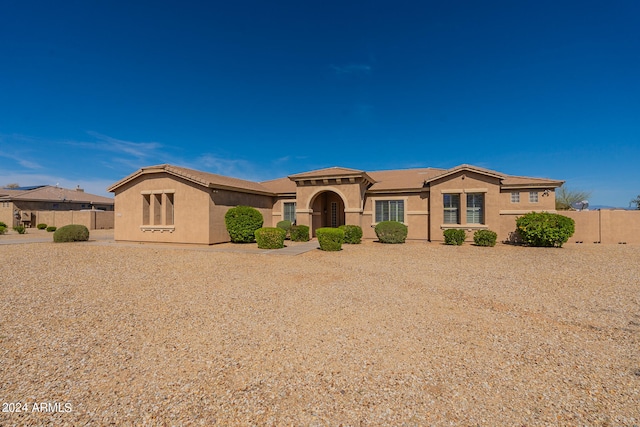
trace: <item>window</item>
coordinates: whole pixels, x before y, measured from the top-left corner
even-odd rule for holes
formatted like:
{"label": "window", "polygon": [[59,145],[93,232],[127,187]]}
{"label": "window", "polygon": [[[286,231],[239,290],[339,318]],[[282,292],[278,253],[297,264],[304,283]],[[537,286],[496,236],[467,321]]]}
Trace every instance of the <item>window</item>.
{"label": "window", "polygon": [[142,220],[142,224],[145,225],[149,225],[150,223],[150,207],[151,195],[146,193],[143,197]]}
{"label": "window", "polygon": [[529,192],[529,202],[532,203],[538,203],[538,192]]}
{"label": "window", "polygon": [[444,210],[444,224],[459,224],[460,222],[459,212],[460,202],[460,194],[443,194]]}
{"label": "window", "polygon": [[296,220],[296,203],[294,202],[285,202],[283,205],[283,219],[286,220],[291,221],[293,224]]}
{"label": "window", "polygon": [[467,224],[483,224],[484,222],[483,211],[484,197],[484,193],[467,193]]}
{"label": "window", "polygon": [[520,201],[520,193],[518,192],[511,192],[511,203],[519,203]]}
{"label": "window", "polygon": [[393,221],[404,222],[404,200],[377,200],[375,203],[375,222],[389,221]]}
{"label": "window", "polygon": [[172,193],[167,193],[164,195],[165,197],[166,204],[165,209],[165,225],[174,225],[174,194]]}
{"label": "window", "polygon": [[162,199],[162,194],[153,194],[152,196],[153,210],[153,225],[161,225],[162,223],[161,213]]}

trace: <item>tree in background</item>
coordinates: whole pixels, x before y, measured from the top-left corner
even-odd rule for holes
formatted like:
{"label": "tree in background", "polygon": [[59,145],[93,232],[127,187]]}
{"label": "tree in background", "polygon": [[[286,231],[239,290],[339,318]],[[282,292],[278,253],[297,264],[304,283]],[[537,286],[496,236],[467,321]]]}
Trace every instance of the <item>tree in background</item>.
{"label": "tree in background", "polygon": [[640,210],[640,193],[636,198],[636,199],[631,200],[630,204],[633,205],[635,205],[636,209]]}
{"label": "tree in background", "polygon": [[14,188],[19,188],[19,184],[17,183],[10,183],[5,186],[5,188],[9,189]]}
{"label": "tree in background", "polygon": [[591,192],[575,190],[572,190],[564,187],[560,187],[556,192],[556,210],[570,210],[574,209],[572,205],[575,203],[583,201],[588,200],[591,195]]}

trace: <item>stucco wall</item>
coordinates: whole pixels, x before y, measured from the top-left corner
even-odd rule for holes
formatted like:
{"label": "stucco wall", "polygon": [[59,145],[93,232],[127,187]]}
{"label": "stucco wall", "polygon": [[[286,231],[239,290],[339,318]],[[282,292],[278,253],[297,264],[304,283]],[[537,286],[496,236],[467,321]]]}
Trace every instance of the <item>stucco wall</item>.
{"label": "stucco wall", "polygon": [[616,244],[622,242],[629,244],[640,244],[640,210],[615,210],[578,211],[559,211],[559,213],[575,220],[576,230],[569,242],[581,241],[585,244],[592,244],[599,241],[603,244]]}
{"label": "stucco wall", "polygon": [[114,211],[107,212],[103,211],[87,210],[89,211],[32,211],[34,219],[33,226],[42,223],[59,228],[66,225],[75,224],[85,225],[89,230],[98,229],[110,229],[114,228]]}
{"label": "stucco wall", "polygon": [[3,202],[5,203],[0,202],[0,221],[6,224],[8,228],[12,228],[15,224],[13,210],[14,212],[14,206],[12,202]]}

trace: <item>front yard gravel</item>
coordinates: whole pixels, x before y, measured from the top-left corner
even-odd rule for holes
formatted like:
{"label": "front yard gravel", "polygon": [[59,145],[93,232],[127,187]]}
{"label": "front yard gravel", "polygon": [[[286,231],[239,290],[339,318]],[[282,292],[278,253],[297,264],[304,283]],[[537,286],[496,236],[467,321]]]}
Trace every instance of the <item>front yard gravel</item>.
{"label": "front yard gravel", "polygon": [[[369,241],[332,253],[317,250],[291,257],[195,250],[149,245],[94,244],[90,243],[0,245],[2,299],[0,303],[0,398],[6,411],[0,413],[0,425],[142,425],[157,426],[203,425],[418,426],[435,425],[528,426],[640,426],[640,245],[568,245],[561,249],[540,249],[499,245],[495,248],[451,247],[433,243],[381,244]],[[16,403],[26,404],[26,412],[15,413]]]}

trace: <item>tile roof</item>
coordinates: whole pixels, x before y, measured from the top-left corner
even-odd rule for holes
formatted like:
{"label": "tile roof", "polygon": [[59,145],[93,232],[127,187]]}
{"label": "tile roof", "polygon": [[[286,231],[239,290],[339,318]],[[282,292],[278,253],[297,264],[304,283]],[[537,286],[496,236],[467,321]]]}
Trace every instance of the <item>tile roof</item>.
{"label": "tile roof", "polygon": [[310,178],[330,176],[345,176],[365,174],[364,171],[354,169],[339,167],[335,167],[327,168],[300,173],[288,176],[289,178],[296,179]]}
{"label": "tile roof", "polygon": [[266,181],[259,183],[270,191],[276,194],[295,193],[297,188],[296,183],[287,177]]}
{"label": "tile roof", "polygon": [[[47,185],[48,186],[39,186],[35,189],[23,191],[17,191],[4,197],[0,196],[5,199],[28,201],[61,201],[113,205],[115,201],[111,198],[105,197],[84,192],[73,189],[68,189],[60,187]],[[0,194],[4,194],[5,190],[1,190]]]}
{"label": "tile roof", "polygon": [[371,191],[383,191],[387,190],[391,191],[409,189],[419,189],[424,187],[424,181],[442,173],[444,169],[428,168],[418,168],[414,169],[374,171],[368,173],[376,182],[368,189]]}
{"label": "tile roof", "polygon": [[389,170],[366,172],[360,170],[340,167],[335,167],[294,174],[287,177],[261,182],[256,182],[170,165],[165,164],[145,167],[112,185],[108,190],[113,192],[118,187],[142,174],[149,173],[166,172],[183,178],[207,187],[220,187],[247,192],[269,195],[286,194],[296,193],[296,185],[295,180],[319,178],[323,177],[362,176],[372,183],[368,190],[377,192],[407,190],[420,190],[428,183],[460,171],[466,170],[494,177],[502,180],[503,186],[518,186],[525,187],[540,186],[559,187],[564,181],[553,180],[544,178],[536,178],[506,175],[492,170],[465,164],[448,169],[434,168],[419,168],[399,170]]}
{"label": "tile roof", "polygon": [[191,169],[167,164],[152,166],[142,168],[134,173],[119,181],[111,186],[107,191],[114,191],[116,188],[142,174],[151,173],[166,172],[178,176],[206,187],[217,187],[226,188],[243,191],[243,192],[262,193],[271,194],[270,190],[259,183],[251,181]]}

